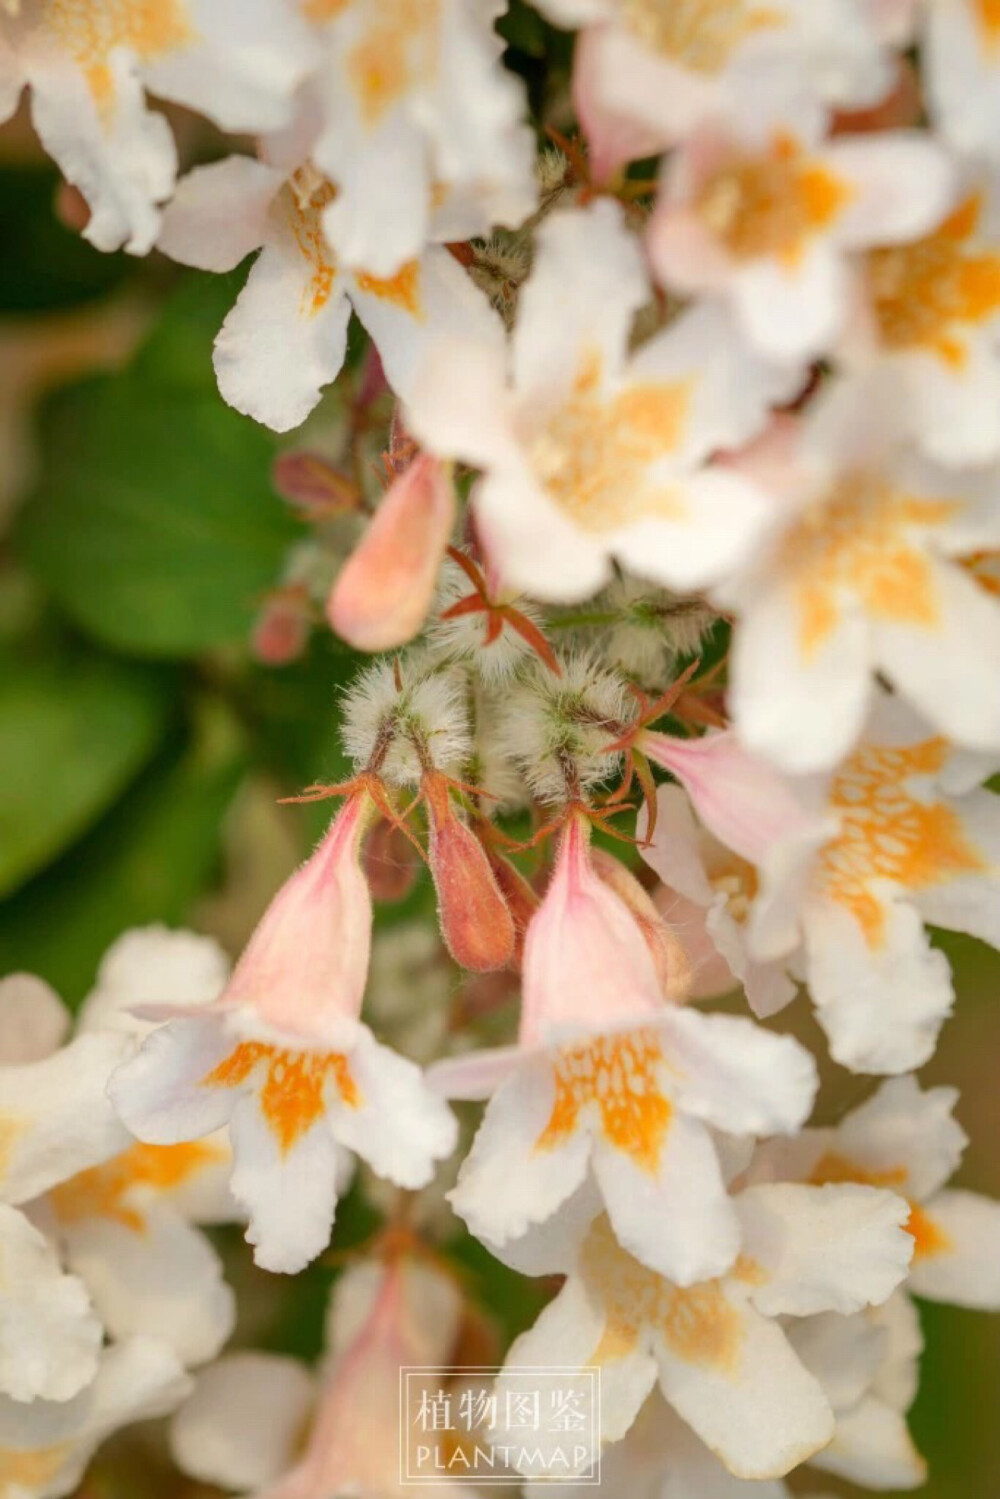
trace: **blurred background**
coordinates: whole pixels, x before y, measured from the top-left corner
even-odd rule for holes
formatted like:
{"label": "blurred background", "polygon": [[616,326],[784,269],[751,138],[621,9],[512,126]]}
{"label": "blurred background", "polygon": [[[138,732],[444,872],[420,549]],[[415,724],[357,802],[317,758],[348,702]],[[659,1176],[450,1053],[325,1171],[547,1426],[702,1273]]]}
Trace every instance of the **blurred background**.
{"label": "blurred background", "polygon": [[[0,971],[37,971],[74,1007],[88,991],[103,951],[127,927],[158,921],[211,931],[235,955],[276,887],[311,846],[330,808],[277,804],[313,781],[337,781],[345,770],[336,738],[338,688],[351,677],[357,660],[325,631],[311,629],[295,571],[311,529],[277,494],[270,478],[280,445],[272,435],[225,407],[215,391],[210,344],[243,279],[183,272],[161,260],[99,255],[78,236],[79,208],[41,156],[20,116],[0,134]],[[928,1350],[912,1426],[931,1467],[928,1499],[988,1499],[1000,1493],[1000,1318],[935,1306],[922,1308]],[[956,1084],[963,1093],[958,1115],[973,1141],[959,1179],[963,1185],[1000,1195],[1000,957],[970,939],[948,937],[960,1001],[924,1082]],[[314,1358],[319,1350],[321,1313],[337,1255],[290,1282],[255,1271],[236,1233],[224,1241],[230,1275],[244,1307],[241,1340]],[[155,1442],[129,1440],[94,1468],[82,1491],[90,1496],[194,1494],[168,1471]],[[507,1337],[534,1316],[540,1296],[467,1242],[455,1245],[483,1306]],[[364,351],[356,339],[350,369],[310,425],[309,444],[333,449],[362,378]],[[827,1067],[819,1119],[831,1121],[869,1090],[869,1082]],[[337,1249],[365,1237],[376,1214],[354,1195],[338,1218]],[[205,127],[174,116],[187,159],[212,155],[216,145]],[[382,927],[404,920],[428,898],[420,882],[404,903],[379,907]],[[822,1058],[823,1040],[800,1001],[787,1020]],[[806,1475],[799,1491],[856,1492]]]}

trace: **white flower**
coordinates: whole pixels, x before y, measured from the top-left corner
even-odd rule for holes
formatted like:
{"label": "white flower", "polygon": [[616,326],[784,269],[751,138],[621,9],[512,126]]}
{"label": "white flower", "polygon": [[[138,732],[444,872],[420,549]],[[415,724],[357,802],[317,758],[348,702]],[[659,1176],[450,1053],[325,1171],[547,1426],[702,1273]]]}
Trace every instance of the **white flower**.
{"label": "white flower", "polygon": [[0,1397],[0,1484],[6,1499],[58,1499],[75,1491],[97,1446],[113,1432],[132,1423],[168,1413],[176,1407],[190,1390],[190,1382],[172,1351],[154,1340],[138,1337],[104,1350],[95,1379],[70,1400],[59,1402],[37,1400],[25,1405]]}
{"label": "white flower", "polygon": [[145,90],[207,115],[224,129],[240,131],[281,128],[290,116],[292,95],[308,61],[308,32],[293,8],[280,0],[117,0],[26,0],[0,22],[0,121],[12,114],[23,86],[31,88],[32,119],[39,136],[68,181],[78,187],[92,211],[84,236],[100,249],[146,254],[155,240],[160,222],[158,205],[171,195],[176,171],[176,148],[166,118],[146,109]]}
{"label": "white flower", "polygon": [[[133,1053],[134,1041],[123,1033],[97,1032],[77,1036],[62,1048],[28,1062],[8,1062],[0,1057],[0,1201],[23,1205],[76,1173],[105,1161],[129,1145],[131,1137],[117,1117],[105,1094],[108,1079],[115,1066]],[[0,987],[0,1010],[6,1007],[7,989]],[[16,990],[21,990],[21,976],[15,979]]]}
{"label": "white flower", "polygon": [[585,1182],[596,1184],[595,1203],[604,1202],[617,1238],[639,1259],[685,1286],[730,1268],[740,1248],[739,1226],[725,1187],[711,1127],[743,1136],[797,1129],[810,1108],[817,1083],[811,1057],[792,1039],[767,1034],[743,1018],[704,1015],[664,1002],[655,961],[630,907],[592,868],[583,827],[576,818],[567,827],[546,897],[528,927],[523,964],[524,997],[518,1048],[443,1061],[430,1070],[432,1084],[454,1097],[492,1097],[450,1200],[478,1238],[501,1245],[548,1221]]}
{"label": "white flower", "polygon": [[736,1477],[760,1480],[779,1477],[823,1447],[834,1433],[834,1414],[822,1389],[795,1354],[779,1318],[810,1316],[827,1309],[846,1315],[886,1299],[903,1278],[912,1247],[901,1229],[907,1207],[890,1193],[862,1187],[750,1187],[732,1200],[742,1229],[743,1251],[728,1275],[681,1287],[637,1262],[620,1246],[606,1217],[591,1220],[571,1202],[552,1231],[528,1237],[500,1255],[532,1274],[568,1272],[566,1284],[532,1329],[514,1342],[503,1373],[530,1366],[577,1368],[597,1365],[601,1372],[602,1441],[610,1444],[623,1438],[655,1384],[675,1411]]}
{"label": "white flower", "polygon": [[946,1187],[958,1166],[968,1138],[953,1116],[958,1091],[947,1087],[922,1088],[912,1075],[886,1080],[866,1102],[848,1113],[836,1128],[804,1130],[794,1141],[773,1141],[759,1147],[752,1166],[752,1180],[791,1179],[815,1183],[854,1182],[889,1188],[908,1199],[911,1214],[905,1225],[914,1240],[913,1261],[907,1285],[917,1295],[954,1304],[992,1310],[1000,1309],[1000,1204],[977,1193]]}
{"label": "white flower", "polygon": [[733,472],[707,461],[716,449],[744,441],[760,429],[770,402],[789,392],[789,371],[767,366],[741,349],[723,312],[707,304],[690,309],[630,355],[627,348],[634,315],[651,295],[637,242],[626,229],[617,206],[601,200],[587,209],[556,212],[541,227],[533,272],[522,293],[507,366],[497,345],[453,339],[433,347],[417,381],[404,393],[408,426],[435,452],[463,458],[486,470],[473,491],[473,508],[485,551],[506,584],[542,599],[569,601],[587,596],[609,580],[613,558],[640,576],[683,590],[724,578],[744,556],[764,525],[765,507],[753,487]]}
{"label": "white flower", "polygon": [[[232,1221],[240,1215],[226,1187],[231,1155],[225,1136],[169,1148],[137,1144],[116,1121],[109,1127],[101,1153],[94,1149],[82,1160],[71,1140],[62,1149],[65,1163],[58,1179],[48,1181],[48,1192],[32,1202],[33,1215],[79,1278],[112,1339],[144,1335],[168,1345],[184,1363],[195,1364],[215,1355],[232,1330],[236,1309],[216,1252],[194,1224]],[[148,1033],[152,1026],[131,1014],[132,1005],[204,1005],[219,993],[229,966],[217,943],[191,933],[153,927],[124,933],[103,958],[95,988],[82,1007],[79,1039],[36,1066],[53,1068],[85,1045],[100,1042],[115,1046],[100,1083],[101,1109],[115,1119],[103,1095],[114,1064],[133,1051],[132,1036]],[[0,984],[0,1031],[9,1030],[10,1010],[22,1007],[23,978]],[[48,1003],[62,1009],[53,995]]]}
{"label": "white flower", "polygon": [[789,1328],[789,1338],[800,1359],[822,1386],[837,1418],[832,1442],[809,1460],[811,1466],[879,1491],[917,1488],[927,1480],[927,1467],[909,1432],[905,1415],[916,1395],[923,1342],[917,1311],[904,1291],[897,1291],[884,1304],[847,1318],[831,1314],[804,1319]]}
{"label": "white flower", "polygon": [[326,51],[318,66],[317,89],[322,119],[313,154],[338,191],[323,213],[324,230],[338,258],[348,267],[386,277],[420,254],[428,241],[459,241],[484,234],[497,224],[516,228],[535,208],[534,141],[524,116],[524,87],[499,63],[503,45],[492,24],[506,9],[505,0],[351,0],[333,5],[315,0],[304,9],[318,21],[330,15],[321,37]]}
{"label": "white flower", "polygon": [[805,98],[840,105],[871,103],[883,95],[887,86],[886,65],[871,18],[858,0],[677,0],[665,6],[655,0],[544,0],[540,8],[558,24],[584,27],[576,47],[573,87],[574,103],[588,139],[593,172],[603,182],[630,159],[651,155],[678,142],[707,119],[734,115],[744,120],[767,98],[769,109],[779,106],[783,120],[794,123]]}
{"label": "white flower", "polygon": [[953,988],[946,957],[930,945],[923,921],[976,935],[995,946],[1000,940],[997,919],[1000,876],[1000,799],[979,785],[996,763],[958,752],[928,730],[898,699],[880,697],[861,744],[832,778],[827,797],[828,812],[839,820],[839,830],[804,868],[800,850],[778,842],[769,857],[771,895],[759,897],[749,923],[751,952],[764,960],[791,956],[796,944],[795,911],[804,946],[797,960],[836,1060],[855,1070],[896,1074],[923,1064],[933,1053],[939,1030],[953,1003]]}
{"label": "white flower", "polygon": [[887,425],[900,424],[932,460],[953,466],[992,463],[1000,454],[1000,253],[997,242],[998,205],[985,183],[971,184],[950,216],[933,233],[911,243],[870,250],[864,259],[862,296],[857,315],[841,346],[842,357],[862,369],[873,367],[879,380],[874,395]]}
{"label": "white flower", "polygon": [[[63,1273],[55,1250],[42,1233],[19,1210],[0,1204],[0,1262],[3,1272],[0,1284],[0,1393],[17,1401],[63,1401],[73,1397],[96,1376],[103,1331],[84,1285],[76,1276]],[[0,1482],[4,1476],[0,1457]]]}
{"label": "white flower", "polygon": [[427,1092],[417,1066],[377,1043],[359,1017],[370,948],[371,900],[359,863],[361,837],[374,808],[362,789],[347,799],[312,858],[286,882],[261,920],[220,1000],[193,1016],[180,1013],[150,1034],[135,1060],[118,1070],[109,1088],[116,1107],[140,1140],[152,1145],[174,1145],[198,1141],[229,1123],[233,1155],[231,1192],[249,1212],[248,1240],[256,1246],[256,1260],[267,1269],[296,1272],[326,1246],[345,1175],[346,1151],[356,1152],[378,1172],[403,1187],[417,1188],[430,1181],[435,1163],[454,1148],[457,1126],[448,1108]]}
{"label": "white flower", "polygon": [[693,135],[667,160],[648,239],[654,270],[667,287],[683,293],[721,294],[730,301],[743,334],[763,356],[780,359],[816,357],[834,345],[846,321],[853,293],[851,254],[865,247],[910,241],[936,227],[951,204],[953,189],[947,156],[927,132],[890,131],[864,136],[824,140],[825,120],[817,111],[796,130],[776,125],[765,103],[753,119],[723,132],[716,125]]}
{"label": "white flower", "polygon": [[925,14],[922,57],[931,114],[937,128],[954,150],[971,157],[1000,162],[1000,20],[992,0],[935,0],[922,6]]}
{"label": "white flower", "polygon": [[942,733],[976,749],[1000,748],[1000,603],[958,564],[965,556],[1000,543],[1000,465],[962,472],[940,469],[908,450],[869,381],[837,383],[798,423],[786,418],[745,460],[747,470],[772,496],[774,515],[770,534],[749,564],[717,593],[738,615],[732,658],[730,699],[735,725],[744,744],[790,771],[813,771],[831,766],[854,746],[871,702],[876,672],[883,675]]}
{"label": "white flower", "polygon": [[400,395],[409,394],[424,350],[438,339],[466,331],[490,344],[500,345],[502,323],[447,249],[433,245],[401,266],[389,279],[339,265],[325,238],[321,219],[336,190],[301,153],[286,161],[280,143],[271,143],[279,165],[239,155],[194,170],[183,179],[165,216],[158,246],[177,261],[215,272],[231,271],[247,254],[260,250],[244,288],[215,341],[215,367],[221,393],[229,404],[276,430],[287,431],[303,422],[342,367],[352,307],[373,339],[390,382]]}

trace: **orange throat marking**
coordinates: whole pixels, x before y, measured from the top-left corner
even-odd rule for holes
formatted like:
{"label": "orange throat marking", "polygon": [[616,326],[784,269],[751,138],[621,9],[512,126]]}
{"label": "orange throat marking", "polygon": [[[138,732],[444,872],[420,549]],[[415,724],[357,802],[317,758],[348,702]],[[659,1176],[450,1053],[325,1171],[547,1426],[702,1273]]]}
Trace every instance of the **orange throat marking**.
{"label": "orange throat marking", "polygon": [[190,45],[198,39],[184,0],[42,0],[42,24],[83,70],[89,90],[102,116],[113,114],[115,102],[115,84],[110,65],[110,54],[118,47],[127,48],[142,61],[149,61]]}
{"label": "orange throat marking", "polygon": [[197,1141],[165,1146],[138,1143],[108,1162],[84,1171],[55,1187],[50,1194],[57,1215],[62,1222],[68,1224],[94,1217],[106,1217],[140,1234],[145,1231],[146,1221],[141,1211],[125,1200],[131,1188],[149,1188],[165,1193],[183,1184],[202,1169],[224,1158],[224,1152],[214,1143]]}
{"label": "orange throat marking", "polygon": [[884,346],[892,352],[923,351],[935,354],[949,367],[960,372],[967,360],[963,329],[979,324],[1000,312],[1000,253],[971,246],[983,211],[979,197],[968,198],[934,234],[913,244],[870,251],[867,257],[870,293],[875,317]]}
{"label": "orange throat marking", "polygon": [[577,1132],[584,1114],[597,1112],[603,1137],[649,1174],[657,1171],[671,1116],[671,1106],[662,1093],[657,1068],[664,1062],[659,1040],[654,1032],[639,1030],[606,1037],[561,1050],[554,1061],[555,1099],[550,1119],[535,1145],[538,1151],[557,1149]]}
{"label": "orange throat marking", "polygon": [[959,506],[948,500],[909,495],[895,488],[878,472],[846,474],[826,499],[804,514],[782,543],[780,564],[793,581],[799,612],[799,652],[809,662],[838,625],[843,599],[857,599],[871,619],[931,629],[939,626],[940,612],[930,568],[919,541],[919,533],[940,527],[953,518]]}
{"label": "orange throat marking", "polygon": [[595,1304],[605,1306],[605,1329],[590,1361],[599,1365],[626,1357],[637,1348],[645,1328],[660,1334],[673,1353],[683,1361],[728,1376],[738,1371],[744,1332],[738,1309],[726,1297],[723,1281],[705,1281],[686,1288],[679,1288],[635,1260],[618,1245],[606,1216],[596,1221],[583,1246],[580,1271]]}
{"label": "orange throat marking", "polygon": [[853,191],[819,162],[810,160],[791,137],[778,137],[767,156],[732,160],[706,183],[695,204],[700,217],[736,259],[744,260],[774,256],[789,267],[797,265],[808,241],[831,225],[850,201]]}
{"label": "orange throat marking", "polygon": [[672,0],[665,5],[662,0],[624,0],[623,8],[626,25],[652,50],[690,70],[711,75],[722,72],[745,41],[757,32],[783,26],[786,20],[779,11],[744,0]]}
{"label": "orange throat marking", "polygon": [[693,390],[693,380],[651,382],[608,391],[603,391],[602,359],[596,351],[583,356],[567,400],[528,441],[529,458],[537,478],[563,513],[581,530],[594,536],[647,519],[683,520],[686,506],[675,487],[650,481],[647,471],[659,459],[669,457],[680,444],[689,422]]}
{"label": "orange throat marking", "polygon": [[835,780],[831,792],[831,807],[842,815],[840,831],[819,855],[822,878],[827,895],[846,908],[858,922],[870,948],[878,948],[885,939],[886,911],[884,902],[870,887],[883,879],[906,891],[918,892],[965,875],[987,873],[988,863],[967,836],[959,815],[942,801],[922,801],[907,783],[913,778],[940,772],[948,749],[945,740],[934,738],[911,745],[898,747],[863,745],[848,761]]}
{"label": "orange throat marking", "polygon": [[204,1087],[239,1088],[253,1077],[257,1083],[261,1112],[284,1155],[322,1118],[327,1111],[327,1085],[335,1087],[342,1103],[356,1109],[362,1104],[362,1096],[350,1069],[348,1058],[343,1053],[295,1051],[256,1041],[240,1042],[231,1054],[201,1080]]}

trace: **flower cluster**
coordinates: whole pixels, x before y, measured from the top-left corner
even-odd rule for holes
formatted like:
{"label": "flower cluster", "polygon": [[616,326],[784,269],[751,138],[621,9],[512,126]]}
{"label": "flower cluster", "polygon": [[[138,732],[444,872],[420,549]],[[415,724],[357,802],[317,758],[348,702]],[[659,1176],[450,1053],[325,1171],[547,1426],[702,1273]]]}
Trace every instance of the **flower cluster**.
{"label": "flower cluster", "polygon": [[[542,37],[575,32],[571,77],[553,63],[532,93],[504,55],[502,0],[26,0],[0,7],[0,118],[28,87],[36,132],[88,206],[90,242],[223,273],[256,256],[213,349],[220,396],[282,434],[313,418],[313,443],[281,453],[274,482],[308,530],[256,626],[254,650],[272,666],[293,657],[320,623],[368,654],[339,701],[348,779],[303,793],[340,802],[318,847],[277,893],[233,969],[210,939],[156,929],[127,934],[110,951],[72,1037],[57,997],[24,974],[0,985],[0,1492],[14,1499],[59,1499],[112,1429],[171,1409],[174,1459],[195,1480],[278,1499],[396,1495],[399,1367],[476,1365],[493,1342],[447,1252],[456,1217],[503,1264],[560,1289],[505,1352],[498,1387],[532,1366],[601,1370],[605,1486],[614,1497],[787,1496],[784,1478],[801,1464],[880,1489],[918,1486],[925,1468],[906,1427],[921,1347],[912,1295],[1000,1310],[1000,1204],[948,1185],[965,1145],[953,1090],[917,1080],[955,1003],[952,972],[928,925],[1000,943],[1000,545],[1000,13],[980,0],[536,0]],[[320,1371],[246,1348],[222,1355],[236,1307],[205,1224],[241,1223],[261,1268],[294,1275],[336,1243],[336,1205],[356,1178],[386,1221],[336,1283]],[[818,1062],[771,1018],[807,995],[835,1064],[871,1078],[864,1101],[833,1125],[813,1124]],[[174,137],[145,90],[256,141],[180,175]],[[374,921],[417,886],[408,926]],[[361,358],[347,357],[352,313],[367,337]],[[324,423],[324,390],[339,378],[337,419]]]}

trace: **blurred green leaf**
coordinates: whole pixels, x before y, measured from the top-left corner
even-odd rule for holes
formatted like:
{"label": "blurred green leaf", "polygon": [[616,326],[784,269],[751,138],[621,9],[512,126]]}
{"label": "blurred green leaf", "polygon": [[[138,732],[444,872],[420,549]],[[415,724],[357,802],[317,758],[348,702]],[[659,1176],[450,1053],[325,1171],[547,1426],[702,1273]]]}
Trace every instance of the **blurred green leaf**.
{"label": "blurred green leaf", "polygon": [[77,649],[40,661],[5,662],[0,673],[0,894],[6,894],[37,872],[96,820],[154,753],[170,710],[171,684],[162,674]]}
{"label": "blurred green leaf", "polygon": [[72,1006],[80,1002],[92,983],[101,956],[116,936],[129,927],[151,922],[182,923],[215,876],[219,863],[222,818],[243,772],[243,758],[231,747],[206,755],[203,749],[177,744],[163,753],[107,817],[53,866],[0,906],[0,973],[24,968],[45,977]]}
{"label": "blurred green leaf", "polygon": [[232,279],[191,276],[167,305],[160,325],[128,369],[67,387],[49,402],[42,417],[41,445],[46,457],[39,487],[24,508],[16,537],[28,562],[73,619],[100,640],[128,653],[181,657],[246,638],[260,594],[276,581],[286,550],[302,531],[272,491],[269,475],[275,447],[273,435],[226,407],[216,391],[210,343],[236,293]]}
{"label": "blurred green leaf", "polygon": [[25,166],[5,164],[0,171],[0,313],[30,313],[67,308],[101,295],[135,271],[136,262],[123,254],[105,255],[61,223],[54,213],[54,199],[61,179],[49,164]]}

